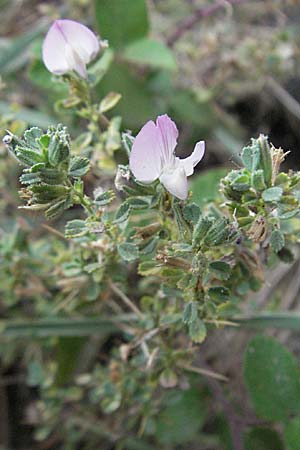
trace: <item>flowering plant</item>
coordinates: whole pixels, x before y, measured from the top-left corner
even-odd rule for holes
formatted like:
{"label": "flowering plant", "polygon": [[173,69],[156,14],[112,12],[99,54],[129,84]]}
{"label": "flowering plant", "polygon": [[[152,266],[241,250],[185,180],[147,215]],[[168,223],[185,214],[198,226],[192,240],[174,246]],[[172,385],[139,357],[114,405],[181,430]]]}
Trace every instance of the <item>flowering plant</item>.
{"label": "flowering plant", "polygon": [[[286,153],[270,144],[267,136],[261,135],[241,150],[241,166],[223,176],[219,184],[220,196],[200,207],[197,197],[188,188],[188,179],[204,156],[204,142],[200,140],[187,158],[175,156],[178,134],[176,124],[165,114],[147,122],[135,136],[127,130],[122,132],[120,117],[110,114],[121,98],[119,94],[111,91],[99,101],[93,90],[103,75],[109,49],[90,29],[75,21],[57,19],[47,33],[43,46],[43,59],[46,66],[69,90],[62,104],[88,126],[75,140],[66,126],[49,124],[47,130],[35,126],[26,130],[21,136],[10,130],[3,141],[22,168],[20,195],[25,211],[42,211],[51,223],[43,225],[49,233],[48,245],[31,243],[29,232],[20,227],[10,239],[4,238],[1,247],[4,271],[15,277],[15,287],[25,283],[28,272],[25,259],[30,257],[30,277],[41,280],[39,293],[36,285],[30,294],[47,313],[41,322],[37,310],[27,323],[6,323],[2,336],[54,337],[59,356],[55,362],[45,361],[46,371],[33,357],[28,367],[28,383],[40,388],[42,401],[36,407],[40,415],[37,439],[44,440],[53,435],[61,442],[64,434],[60,428],[66,401],[71,410],[69,423],[64,425],[72,448],[78,448],[83,440],[86,449],[104,440],[104,447],[154,449],[159,444],[172,449],[188,443],[193,436],[207,444],[205,448],[221,445],[222,430],[209,441],[209,428],[229,428],[231,436],[227,449],[255,448],[256,443],[282,442],[272,423],[284,423],[287,443],[299,428],[300,399],[298,368],[292,355],[274,339],[260,336],[251,339],[245,354],[245,379],[254,412],[242,411],[242,420],[234,406],[230,405],[219,382],[228,382],[230,371],[210,367],[209,358],[203,358],[201,353],[210,337],[218,336],[228,328],[237,336],[241,327],[252,325],[263,326],[270,320],[278,327],[291,316],[285,314],[247,313],[246,293],[259,291],[265,284],[265,265],[274,269],[282,262],[292,264],[298,256],[293,247],[299,240],[300,173],[296,171],[280,172]],[[207,417],[211,395],[216,395],[223,408],[222,414],[216,413],[213,426]],[[19,279],[12,264],[13,256],[23,266]],[[88,397],[92,412],[85,410],[85,402]],[[101,415],[101,427],[96,420]],[[99,354],[105,347],[106,355]]]}

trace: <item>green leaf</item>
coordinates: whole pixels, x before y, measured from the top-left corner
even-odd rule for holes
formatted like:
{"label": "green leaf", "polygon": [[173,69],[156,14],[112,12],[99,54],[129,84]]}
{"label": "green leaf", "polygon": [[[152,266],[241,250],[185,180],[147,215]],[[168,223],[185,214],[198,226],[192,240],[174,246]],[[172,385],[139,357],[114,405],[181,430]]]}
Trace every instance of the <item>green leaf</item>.
{"label": "green leaf", "polygon": [[205,244],[210,246],[219,245],[223,243],[227,240],[228,236],[229,235],[227,226],[228,222],[226,218],[224,217],[220,217],[214,221],[211,227],[210,227],[203,240]]}
{"label": "green leaf", "polygon": [[[159,107],[153,95],[149,90],[149,87],[145,80],[140,77],[135,76],[133,72],[124,63],[114,62],[100,84],[98,85],[97,90],[99,97],[102,98],[108,91],[121,92],[122,94],[122,98],[115,108],[115,114],[124,118],[124,128],[135,129],[140,127],[151,117],[155,117],[159,112]],[[127,107],[130,103],[130,108]]]}
{"label": "green leaf", "polygon": [[260,160],[260,148],[256,140],[252,139],[252,145],[243,148],[241,155],[242,160],[246,168],[251,171],[255,171],[259,166]]}
{"label": "green leaf", "polygon": [[24,173],[20,176],[19,181],[20,179],[21,184],[33,184],[42,182],[41,174],[38,172],[36,173]]}
{"label": "green leaf", "polygon": [[198,304],[195,302],[190,302],[185,306],[183,314],[183,319],[182,319],[185,324],[189,324],[194,321],[198,318]]}
{"label": "green leaf", "polygon": [[114,191],[110,190],[100,193],[95,195],[95,204],[101,207],[111,203],[115,198],[115,194]]}
{"label": "green leaf", "polygon": [[264,179],[264,173],[262,169],[258,169],[260,170],[257,170],[252,173],[251,182],[251,183],[254,188],[255,189],[259,191],[266,189],[266,187]]}
{"label": "green leaf", "polygon": [[34,149],[38,151],[40,150],[39,140],[43,135],[43,130],[37,127],[32,127],[24,132],[24,139],[29,148]]}
{"label": "green leaf", "polygon": [[114,48],[120,49],[124,47],[129,43],[146,36],[149,28],[147,7],[145,0],[95,0],[95,7],[96,23],[100,34],[103,39],[108,39],[110,46]]}
{"label": "green leaf", "polygon": [[165,388],[172,388],[176,386],[178,381],[178,378],[175,372],[169,368],[165,368],[161,373],[159,379],[160,385]]}
{"label": "green leaf", "polygon": [[200,216],[199,220],[195,227],[193,232],[192,243],[193,248],[196,248],[200,246],[202,240],[203,240],[213,223],[213,219],[208,217],[204,217]]}
{"label": "green leaf", "polygon": [[17,145],[15,149],[15,155],[20,162],[26,166],[32,166],[39,163],[45,162],[45,159],[43,155],[37,151],[22,147]]}
{"label": "green leaf", "polygon": [[58,185],[65,180],[65,176],[64,172],[62,172],[56,169],[45,168],[41,168],[39,173],[38,171],[37,174],[40,173],[42,180],[45,184]]}
{"label": "green leaf", "polygon": [[251,340],[248,345],[246,350],[244,364],[244,373],[246,385],[257,415],[265,419],[278,421],[287,419],[289,415],[300,411],[300,391],[299,374],[294,357],[289,351],[273,338],[258,335]]}
{"label": "green leaf", "polygon": [[83,157],[75,156],[71,159],[69,170],[69,175],[73,177],[81,177],[85,175],[89,170],[90,166],[90,162],[87,158]]}
{"label": "green leaf", "polygon": [[229,300],[230,298],[230,293],[228,289],[226,287],[222,286],[213,286],[208,289],[208,294],[211,300],[212,300],[219,303],[220,302],[225,302]]}
{"label": "green leaf", "polygon": [[128,242],[118,245],[118,252],[121,257],[124,261],[129,261],[127,262],[133,261],[137,259],[139,255],[139,253],[138,249],[136,245],[132,243],[126,243]]}
{"label": "green leaf", "polygon": [[52,204],[45,212],[45,216],[48,220],[53,219],[57,217],[63,213],[69,206],[72,206],[70,204],[65,197],[61,199],[57,198]]}
{"label": "green leaf", "polygon": [[146,261],[141,263],[140,263],[138,267],[138,273],[141,275],[146,276],[153,275],[157,274],[160,270],[160,267],[156,261]]}
{"label": "green leaf", "polygon": [[65,234],[66,238],[72,238],[84,236],[88,231],[87,227],[86,226],[86,222],[83,220],[76,219],[69,221],[66,225],[65,230]]}
{"label": "green leaf", "polygon": [[189,325],[189,335],[192,341],[196,343],[201,343],[205,340],[207,333],[206,327],[204,322],[200,319],[195,319],[197,320],[192,320]]}
{"label": "green leaf", "polygon": [[132,197],[127,199],[127,201],[131,208],[137,210],[142,210],[147,209],[150,207],[149,200],[147,197],[141,197],[135,196],[137,197]]}
{"label": "green leaf", "polygon": [[277,432],[271,429],[267,428],[253,428],[245,434],[244,441],[244,450],[284,450],[283,444]]}
{"label": "green leaf", "polygon": [[203,394],[196,388],[192,388],[186,391],[174,390],[168,393],[165,397],[164,402],[166,405],[157,416],[156,429],[156,436],[159,442],[168,448],[175,448],[192,440],[203,425],[206,413],[206,409],[203,398]]}
{"label": "green leaf", "polygon": [[263,190],[262,197],[265,202],[275,202],[279,201],[282,195],[283,191],[283,189],[282,188],[278,186],[274,186],[274,187],[269,188],[264,191]]}
{"label": "green leaf", "polygon": [[186,221],[190,222],[195,225],[198,221],[200,217],[201,213],[201,211],[199,207],[196,203],[191,203],[187,205],[181,210]]}
{"label": "green leaf", "polygon": [[25,63],[28,58],[28,53],[26,52],[29,46],[45,29],[45,25],[40,24],[36,28],[29,32],[11,41],[7,47],[1,48],[0,53],[0,74],[8,74],[15,71]]}
{"label": "green leaf", "polygon": [[279,211],[278,218],[282,220],[287,220],[299,214],[300,211],[299,208],[295,208],[295,209],[284,212],[280,212],[280,208]]}
{"label": "green leaf", "polygon": [[230,266],[228,263],[221,261],[214,261],[209,264],[209,270],[213,272],[218,279],[223,280],[228,280],[229,276],[230,278],[231,270]]}
{"label": "green leaf", "polygon": [[134,42],[125,48],[123,55],[128,61],[160,69],[175,70],[177,66],[175,58],[171,50],[162,43],[151,39],[145,38]]}
{"label": "green leaf", "polygon": [[51,201],[55,200],[59,198],[61,199],[67,197],[70,191],[70,188],[62,185],[50,185],[41,183],[41,184],[34,185],[30,187],[31,192],[34,194],[33,197],[34,203],[47,203]]}
{"label": "green leaf", "polygon": [[130,206],[128,202],[124,202],[120,207],[117,212],[114,219],[113,223],[118,224],[123,222],[127,220],[129,216],[131,210]]}
{"label": "green leaf", "polygon": [[122,96],[121,95],[121,94],[114,92],[109,92],[100,103],[99,107],[99,111],[101,114],[106,112],[115,107],[116,105],[120,100]]}
{"label": "green leaf", "polygon": [[275,229],[274,231],[273,229],[270,239],[270,244],[273,249],[275,253],[277,253],[284,247],[285,243],[285,239],[283,234],[279,229]]}
{"label": "green leaf", "polygon": [[68,142],[64,139],[60,137],[61,136],[57,133],[51,135],[49,144],[48,149],[48,155],[49,163],[54,167],[55,167],[62,162],[68,159],[69,158],[70,150]]}
{"label": "green leaf", "polygon": [[297,417],[288,423],[285,428],[284,434],[284,438],[287,448],[287,450],[300,450],[300,418]]}
{"label": "green leaf", "polygon": [[42,39],[39,48],[39,54],[36,59],[32,60],[29,68],[27,72],[28,77],[33,84],[43,90],[43,92],[48,91],[47,94],[51,95],[51,104],[56,99],[63,98],[67,97],[68,93],[68,89],[67,85],[63,83],[57,82],[51,73],[47,69],[41,59],[42,47]]}

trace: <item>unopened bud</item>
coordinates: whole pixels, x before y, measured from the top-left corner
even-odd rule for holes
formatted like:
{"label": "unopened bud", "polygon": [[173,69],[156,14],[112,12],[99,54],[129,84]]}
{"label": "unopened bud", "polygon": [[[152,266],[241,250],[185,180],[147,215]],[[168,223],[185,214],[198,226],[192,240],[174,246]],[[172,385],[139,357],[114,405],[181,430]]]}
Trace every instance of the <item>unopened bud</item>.
{"label": "unopened bud", "polygon": [[12,140],[12,136],[10,135],[5,135],[3,139],[3,142],[6,146],[7,145],[11,144]]}

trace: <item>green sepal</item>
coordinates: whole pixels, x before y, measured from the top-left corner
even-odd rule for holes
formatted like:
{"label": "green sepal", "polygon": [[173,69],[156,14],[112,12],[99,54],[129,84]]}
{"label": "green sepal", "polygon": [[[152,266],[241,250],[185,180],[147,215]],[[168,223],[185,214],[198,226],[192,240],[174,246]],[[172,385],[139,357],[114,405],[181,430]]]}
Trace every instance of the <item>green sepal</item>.
{"label": "green sepal", "polygon": [[137,259],[139,255],[138,247],[135,244],[126,242],[119,245],[118,245],[117,249],[119,254],[123,260],[129,262],[133,261]]}
{"label": "green sepal", "polygon": [[75,219],[68,222],[67,223],[65,229],[65,234],[66,238],[74,238],[83,236],[88,233],[88,229],[84,220]]}
{"label": "green sepal", "polygon": [[270,244],[275,253],[277,253],[284,247],[285,243],[285,239],[283,233],[278,229],[274,229],[272,232],[270,239]]}
{"label": "green sepal", "polygon": [[87,158],[78,156],[73,156],[71,159],[68,173],[70,177],[79,178],[85,175],[89,170],[90,166],[90,162]]}

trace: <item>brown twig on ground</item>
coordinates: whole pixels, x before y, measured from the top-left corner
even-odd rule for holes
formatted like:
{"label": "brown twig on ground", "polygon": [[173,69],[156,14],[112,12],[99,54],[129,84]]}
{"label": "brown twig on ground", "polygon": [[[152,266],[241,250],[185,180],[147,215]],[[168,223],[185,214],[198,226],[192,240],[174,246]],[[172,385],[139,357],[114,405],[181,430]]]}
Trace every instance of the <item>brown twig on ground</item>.
{"label": "brown twig on ground", "polygon": [[116,284],[111,281],[110,280],[109,285],[111,289],[127,306],[130,309],[141,319],[144,319],[144,315],[143,314],[133,302],[128,298],[126,294],[117,287]]}
{"label": "brown twig on ground", "polygon": [[183,34],[190,30],[201,20],[212,15],[217,11],[224,8],[245,3],[250,0],[217,0],[214,4],[204,7],[196,9],[191,15],[187,17],[177,24],[175,31],[168,37],[167,41],[167,45],[171,47],[175,44],[177,40],[181,38]]}

